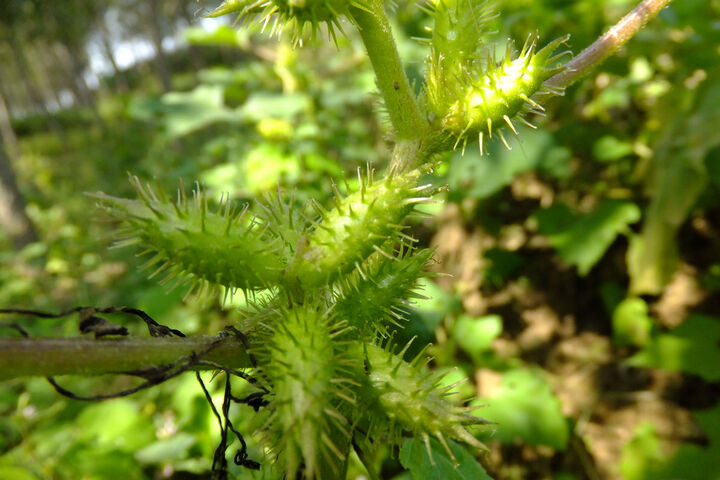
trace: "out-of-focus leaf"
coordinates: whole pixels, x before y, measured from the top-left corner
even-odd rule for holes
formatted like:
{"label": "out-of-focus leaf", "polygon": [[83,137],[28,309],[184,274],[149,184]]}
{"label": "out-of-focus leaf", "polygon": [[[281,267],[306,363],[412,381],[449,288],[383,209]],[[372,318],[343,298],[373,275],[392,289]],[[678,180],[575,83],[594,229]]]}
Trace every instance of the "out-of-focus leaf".
{"label": "out-of-focus leaf", "polygon": [[698,424],[708,437],[709,445],[701,446],[685,443],[681,444],[677,449],[669,454],[662,450],[652,424],[648,423],[641,424],[635,431],[632,438],[623,448],[621,460],[619,466],[621,472],[626,480],[664,480],[671,479],[694,480],[720,480],[720,405],[712,409],[692,412]]}
{"label": "out-of-focus leaf", "polygon": [[505,250],[498,248],[494,248],[484,252],[484,258],[491,263],[483,272],[484,280],[493,286],[499,288],[525,264],[525,258],[521,255],[515,252]]}
{"label": "out-of-focus leaf", "polygon": [[183,136],[216,123],[226,121],[236,121],[238,117],[237,113],[224,106],[223,99],[224,88],[219,85],[201,85],[189,92],[172,92],[165,94],[162,98],[165,108],[165,116],[164,121],[167,133],[170,138],[175,138]]}
{"label": "out-of-focus leaf", "polygon": [[446,314],[461,310],[461,303],[457,297],[447,293],[435,283],[428,279],[422,278],[419,282],[420,287],[416,291],[427,298],[418,299],[414,300],[414,309],[423,321],[429,328],[434,330],[442,320]]}
{"label": "out-of-focus leaf", "polygon": [[460,347],[471,355],[475,356],[481,354],[489,349],[493,340],[499,336],[502,332],[502,318],[498,315],[490,315],[478,318],[473,318],[467,315],[463,315],[458,318],[452,331],[453,336]]}
{"label": "out-of-focus leaf", "polygon": [[82,426],[82,438],[96,445],[108,446],[115,450],[132,451],[146,444],[153,439],[154,435],[151,423],[140,414],[138,404],[127,399],[117,399],[110,401],[91,405],[84,409],[76,421],[77,426]]}
{"label": "out-of-focus leaf", "polygon": [[701,376],[706,380],[712,382],[720,380],[720,350],[717,345],[720,340],[720,320],[713,317],[695,314],[690,316],[679,326],[666,334],[661,334],[651,340],[646,344],[645,348],[630,358],[627,362],[633,366],[652,367],[688,373]]}
{"label": "out-of-focus leaf", "polygon": [[562,451],[567,447],[569,435],[569,426],[562,414],[560,402],[553,392],[550,386],[537,372],[527,369],[517,369],[504,372],[499,392],[491,397],[476,399],[472,404],[487,405],[483,410],[483,417],[497,423],[494,434],[482,433],[483,437],[498,439],[506,443],[513,443],[517,438],[530,445],[546,445]]}
{"label": "out-of-focus leaf", "polygon": [[660,446],[653,424],[649,422],[644,422],[634,429],[632,438],[623,446],[621,457],[619,464],[619,469],[625,480],[644,480],[651,464],[657,464],[663,457]]}
{"label": "out-of-focus leaf", "polygon": [[7,480],[38,480],[38,478],[29,471],[24,468],[11,465],[4,465],[0,464],[0,478]]}
{"label": "out-of-focus leaf", "polygon": [[168,438],[157,441],[143,448],[135,453],[135,458],[142,463],[160,463],[173,460],[182,460],[186,458],[190,447],[195,444],[196,440],[195,436],[188,433],[180,432]]}
{"label": "out-of-focus leaf", "polygon": [[570,151],[566,148],[555,145],[553,136],[543,130],[532,130],[528,128],[519,129],[522,148],[518,145],[508,152],[499,141],[488,144],[490,154],[480,155],[477,145],[469,144],[463,153],[459,150],[453,154],[447,179],[452,195],[459,195],[479,199],[486,198],[494,194],[509,184],[516,175],[538,168],[554,176],[565,177],[569,172]]}
{"label": "out-of-focus leaf", "polygon": [[211,31],[198,27],[190,27],[184,30],[185,39],[191,44],[196,45],[206,45],[242,48],[247,43],[248,37],[246,29],[241,29],[233,28],[227,25],[222,25]]}
{"label": "out-of-focus leaf", "polygon": [[554,205],[535,213],[540,233],[546,235],[563,260],[569,264],[577,266],[580,275],[586,275],[599,260],[618,235],[627,229],[628,225],[638,221],[641,215],[640,209],[632,202],[610,199],[604,199],[594,211],[583,215],[574,214],[567,207],[560,205]]}
{"label": "out-of-focus leaf", "polygon": [[627,298],[620,303],[615,309],[612,316],[613,330],[613,338],[616,344],[620,346],[630,345],[639,346],[645,345],[648,341],[653,324],[653,320],[648,314],[648,307],[645,301],[640,298]]}
{"label": "out-of-focus leaf", "polygon": [[461,446],[451,440],[446,440],[457,462],[457,466],[442,445],[434,438],[430,440],[430,448],[432,452],[432,460],[428,452],[426,446],[421,439],[413,438],[405,441],[401,448],[399,458],[401,463],[406,469],[410,470],[413,480],[492,480],[481,465]]}
{"label": "out-of-focus leaf", "polygon": [[286,119],[288,120],[301,113],[307,111],[311,108],[311,98],[305,93],[277,94],[276,93],[252,93],[240,110],[243,118],[248,121],[255,122],[269,118]]}
{"label": "out-of-focus leaf", "polygon": [[605,162],[609,162],[617,160],[633,153],[633,147],[629,142],[623,141],[613,136],[604,136],[595,142],[593,149],[594,156],[600,161]]}
{"label": "out-of-focus leaf", "polygon": [[300,175],[300,161],[295,155],[283,153],[278,146],[270,143],[265,143],[260,145],[251,151],[244,160],[243,167],[244,178],[246,182],[245,186],[246,190],[252,193],[257,193],[267,191],[276,187],[283,177],[292,184]]}

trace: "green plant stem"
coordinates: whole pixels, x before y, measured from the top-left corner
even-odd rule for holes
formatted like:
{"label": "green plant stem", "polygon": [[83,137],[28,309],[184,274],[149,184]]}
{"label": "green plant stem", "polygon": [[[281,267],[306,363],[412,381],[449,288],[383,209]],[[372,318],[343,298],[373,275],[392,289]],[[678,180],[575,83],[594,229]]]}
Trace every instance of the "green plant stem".
{"label": "green plant stem", "polygon": [[420,139],[429,131],[429,124],[422,114],[412,91],[399,56],[389,23],[385,12],[382,0],[371,0],[366,2],[363,9],[351,7],[350,12],[358,27],[377,78],[378,87],[384,99],[391,121],[399,139]]}
{"label": "green plant stem", "polygon": [[546,81],[544,85],[554,88],[565,88],[590,72],[631,38],[651,19],[659,13],[672,0],[643,0],[630,12],[626,15],[603,35],[569,62],[566,65],[564,70]]}
{"label": "green plant stem", "polygon": [[[208,351],[201,358],[227,367],[236,369],[251,366],[250,360],[242,343],[233,337],[199,336],[183,338],[122,338],[104,339],[66,338],[0,339],[0,380],[25,376],[94,375],[119,373],[142,370],[150,367],[170,364],[182,358]],[[209,366],[197,365],[192,369],[211,369]]]}

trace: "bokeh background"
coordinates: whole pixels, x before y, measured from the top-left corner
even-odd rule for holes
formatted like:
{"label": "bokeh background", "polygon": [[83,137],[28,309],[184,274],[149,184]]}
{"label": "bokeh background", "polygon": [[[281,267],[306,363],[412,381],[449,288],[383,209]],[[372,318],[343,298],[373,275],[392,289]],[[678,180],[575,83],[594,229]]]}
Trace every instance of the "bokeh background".
{"label": "bokeh background", "polygon": [[[468,380],[455,389],[487,407],[478,413],[498,424],[479,434],[490,447],[489,472],[496,480],[547,479],[716,479],[720,471],[720,0],[677,0],[599,69],[547,103],[547,116],[531,119],[538,129],[523,129],[508,151],[497,141],[482,158],[474,146],[443,158],[434,181],[450,186],[424,217],[410,220],[415,237],[438,250],[432,271],[451,274],[424,280],[424,296],[408,311],[409,325],[397,335],[432,344],[432,369],[450,372],[445,381]],[[159,321],[190,334],[213,333],[236,321],[242,297],[229,302],[184,300],[184,289],[169,291],[148,278],[131,249],[111,249],[113,225],[102,218],[84,191],[133,196],[127,172],[160,184],[169,192],[198,180],[215,200],[226,191],[239,204],[280,188],[304,204],[312,198],[327,203],[332,180],[352,182],[358,165],[384,169],[391,146],[390,130],[361,44],[349,25],[337,45],[323,38],[302,49],[224,20],[202,18],[216,3],[179,0],[44,1],[3,0],[0,11],[0,306],[58,311],[78,305],[128,305],[143,309]],[[128,398],[87,405],[58,396],[43,379],[19,379],[0,383],[0,478],[5,479],[206,479],[220,430],[192,374]],[[498,16],[486,38],[502,52],[509,38],[519,48],[529,32],[540,32],[541,44],[570,32],[569,48],[576,54],[635,5],[633,0],[497,0]],[[426,12],[414,3],[400,0],[393,9],[399,48],[418,90],[424,73]],[[33,336],[77,336],[77,319],[41,320],[5,317],[21,323]],[[81,393],[108,391],[133,384],[126,378],[61,378],[62,383]],[[383,479],[412,478],[391,454],[383,460]],[[233,410],[236,425],[251,438],[255,425],[250,407]],[[347,478],[363,478],[361,463],[353,461]],[[208,383],[219,404],[222,384]],[[235,478],[263,478],[235,468]],[[251,442],[251,457],[263,457],[259,446]],[[134,334],[145,335],[140,325],[130,327]],[[17,335],[3,327],[0,337]]]}

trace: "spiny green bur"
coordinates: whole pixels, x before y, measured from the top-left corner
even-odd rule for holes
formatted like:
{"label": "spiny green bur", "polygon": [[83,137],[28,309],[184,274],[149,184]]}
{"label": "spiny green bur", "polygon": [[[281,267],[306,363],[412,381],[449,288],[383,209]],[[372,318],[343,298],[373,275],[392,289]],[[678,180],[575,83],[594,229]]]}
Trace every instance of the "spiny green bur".
{"label": "spiny green bur", "polygon": [[554,63],[564,54],[550,57],[555,50],[568,37],[558,38],[539,51],[535,51],[538,37],[534,35],[529,36],[517,58],[513,58],[511,44],[507,44],[504,58],[498,61],[488,47],[484,47],[485,53],[481,54],[482,46],[480,30],[494,16],[486,1],[438,0],[432,4],[435,26],[431,41],[431,53],[428,60],[425,91],[425,110],[436,131],[442,132],[439,149],[455,148],[459,145],[465,146],[469,139],[477,138],[481,155],[486,141],[496,133],[506,147],[510,148],[501,129],[507,128],[517,135],[517,129],[511,120],[516,119],[534,128],[524,117],[524,113],[542,113],[543,108],[530,98],[543,89],[543,82],[560,70]]}
{"label": "spiny green bur", "polygon": [[228,14],[237,14],[238,18],[249,19],[260,17],[263,30],[269,27],[271,35],[287,30],[291,32],[294,43],[301,43],[304,36],[309,32],[311,37],[316,37],[321,23],[326,23],[329,35],[335,40],[335,29],[342,31],[339,17],[344,16],[351,18],[348,13],[350,6],[362,8],[362,2],[353,0],[227,0],[207,16],[216,17]]}
{"label": "spiny green bur", "polygon": [[320,217],[313,230],[298,246],[293,261],[288,269],[287,277],[305,289],[313,288],[333,282],[340,275],[354,270],[375,251],[390,255],[381,246],[397,241],[404,242],[401,223],[417,203],[426,202],[434,191],[430,185],[417,186],[426,169],[417,169],[398,175],[391,175],[375,183],[370,172],[367,177],[360,176],[360,189],[343,198],[336,188],[335,208],[328,211],[316,204]]}
{"label": "spiny green bur", "polygon": [[422,297],[413,291],[417,288],[417,279],[423,275],[424,268],[432,255],[432,250],[427,249],[416,252],[401,254],[392,258],[378,253],[371,256],[363,266],[338,282],[336,303],[333,311],[336,316],[347,320],[360,338],[371,341],[379,334],[384,337],[389,336],[391,326],[403,327],[404,314],[408,303],[407,299]]}
{"label": "spiny green bur", "polygon": [[[403,357],[410,345],[410,342],[397,354],[393,353],[389,343],[385,348],[374,344],[368,344],[364,346],[366,358],[365,365],[368,380],[371,387],[363,390],[362,402],[368,430],[374,438],[386,436],[396,442],[401,438],[402,432],[410,432],[423,438],[428,442],[429,436],[435,436],[447,449],[446,436],[461,441],[482,451],[486,448],[466,430],[466,425],[483,424],[488,422],[471,414],[472,409],[454,405],[444,398],[455,385],[440,386],[441,377],[434,377],[424,367],[421,362],[423,351],[411,362],[406,362]],[[385,418],[378,414],[378,410],[384,412]],[[448,447],[448,453],[453,457]]]}
{"label": "spiny green bur", "polygon": [[305,478],[337,479],[342,471],[350,439],[350,424],[337,410],[342,404],[353,400],[352,393],[343,381],[350,361],[340,348],[344,344],[333,340],[343,328],[343,324],[309,306],[303,306],[284,311],[278,322],[270,327],[268,337],[256,351],[262,376],[268,380],[273,393],[269,408],[272,412],[266,427],[269,432],[269,442],[285,462],[285,472],[298,472],[303,465]]}
{"label": "spiny green bur", "polygon": [[140,255],[147,255],[151,258],[143,265],[143,269],[153,269],[151,277],[165,273],[164,283],[175,279],[179,282],[188,277],[204,287],[204,281],[226,286],[230,289],[259,289],[274,285],[280,280],[285,263],[282,242],[245,210],[233,208],[229,201],[221,203],[216,212],[208,208],[206,198],[199,188],[193,192],[193,199],[187,201],[183,189],[179,190],[177,202],[170,200],[161,193],[159,197],[150,187],[144,188],[136,177],[132,181],[141,200],[128,200],[100,194],[95,195],[104,209],[124,222],[125,228],[119,232],[121,238],[115,246],[140,244],[146,248]]}

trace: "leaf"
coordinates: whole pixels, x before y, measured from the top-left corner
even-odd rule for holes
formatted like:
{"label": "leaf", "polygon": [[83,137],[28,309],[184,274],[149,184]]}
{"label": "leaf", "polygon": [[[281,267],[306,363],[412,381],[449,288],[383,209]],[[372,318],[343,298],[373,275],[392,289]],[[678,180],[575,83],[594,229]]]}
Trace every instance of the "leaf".
{"label": "leaf", "polygon": [[487,198],[511,183],[516,175],[538,168],[554,176],[565,177],[569,170],[570,153],[567,148],[556,146],[553,136],[545,131],[518,127],[519,135],[522,140],[522,148],[513,148],[510,152],[499,142],[491,142],[487,145],[491,155],[480,155],[478,149],[469,145],[465,152],[457,151],[452,155],[447,179],[452,197],[461,195],[477,199]]}
{"label": "leaf", "polygon": [[453,335],[456,341],[461,348],[473,356],[479,355],[490,348],[492,341],[502,333],[502,318],[498,315],[491,315],[475,318],[465,315],[461,315],[457,320],[453,329]]}
{"label": "leaf", "polygon": [[640,209],[633,203],[626,201],[611,199],[604,199],[592,213],[578,215],[574,214],[564,205],[556,205],[540,210],[535,213],[540,233],[548,237],[552,246],[556,249],[563,260],[569,264],[574,265],[578,268],[578,273],[582,276],[586,275],[599,260],[618,235],[627,229],[628,225],[637,222],[641,216]]}
{"label": "leaf", "polygon": [[224,87],[220,85],[201,85],[188,92],[172,92],[165,94],[162,98],[165,115],[165,125],[167,133],[170,138],[177,138],[191,133],[219,122],[230,122],[238,120],[238,114],[223,104]]}
{"label": "leaf", "polygon": [[596,141],[593,147],[593,154],[600,162],[612,162],[620,159],[633,153],[633,147],[631,143],[626,141],[623,141],[613,136],[604,136]]}
{"label": "leaf", "polygon": [[720,380],[720,350],[717,345],[720,340],[720,320],[713,317],[695,314],[689,316],[682,324],[667,334],[662,334],[650,340],[643,350],[631,357],[627,363],[633,366],[652,367],[683,372],[701,376],[706,380],[712,382]]}
{"label": "leaf", "polygon": [[301,113],[310,111],[312,103],[310,96],[304,93],[277,94],[275,93],[252,93],[241,109],[241,114],[244,119],[251,122],[257,122],[264,119],[271,118],[286,119],[288,120]]}
{"label": "leaf", "polygon": [[648,307],[645,301],[640,298],[627,298],[620,303],[615,309],[612,316],[613,328],[613,338],[615,343],[620,346],[630,345],[641,346],[645,345],[649,338],[652,327],[654,323],[652,318],[648,315]]}
{"label": "leaf", "polygon": [[159,440],[148,445],[135,453],[135,457],[139,462],[149,464],[166,462],[172,460],[182,460],[187,458],[189,449],[195,444],[197,440],[195,436],[191,434],[180,432],[168,438]]}
{"label": "leaf", "polygon": [[644,422],[635,428],[632,438],[623,446],[621,457],[619,464],[619,469],[625,480],[643,480],[651,464],[656,464],[663,458],[660,449],[660,444],[653,425],[651,422]]}
{"label": "leaf", "polygon": [[417,438],[412,438],[405,441],[400,451],[399,459],[403,467],[410,470],[413,480],[493,480],[474,457],[467,452],[463,447],[451,440],[446,441],[457,461],[457,467],[440,442],[434,439],[429,440],[432,453],[432,461],[430,458],[425,444]]}
{"label": "leaf", "polygon": [[623,448],[619,467],[626,480],[664,480],[671,479],[694,480],[720,480],[720,439],[718,433],[720,429],[720,405],[716,405],[714,409],[692,412],[698,424],[706,434],[709,440],[709,446],[700,446],[688,443],[683,443],[673,452],[669,454],[661,449],[656,435],[654,426],[648,422],[640,425],[635,431],[632,438]]}
{"label": "leaf", "polygon": [[566,449],[569,436],[568,424],[562,414],[560,402],[553,392],[550,386],[536,371],[528,369],[517,369],[504,372],[499,392],[491,397],[479,399],[471,403],[478,405],[488,405],[482,412],[484,418],[497,423],[496,431],[491,438],[500,440],[505,443],[512,443],[517,439],[521,439],[526,443],[532,445],[547,445],[559,450]]}
{"label": "leaf", "polygon": [[247,44],[247,35],[246,30],[242,29],[238,30],[227,25],[221,25],[212,31],[199,27],[188,27],[183,31],[186,41],[192,45],[215,46],[239,48]]}

